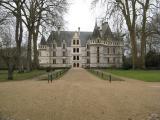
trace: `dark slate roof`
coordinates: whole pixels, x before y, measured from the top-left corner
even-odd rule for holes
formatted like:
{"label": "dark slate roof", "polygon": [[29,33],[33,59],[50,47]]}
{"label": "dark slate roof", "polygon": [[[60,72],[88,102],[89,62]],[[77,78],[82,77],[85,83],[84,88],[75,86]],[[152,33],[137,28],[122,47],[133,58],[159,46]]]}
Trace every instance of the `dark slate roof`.
{"label": "dark slate roof", "polygon": [[109,26],[108,26],[103,34],[103,39],[106,40],[109,38],[113,39],[114,41],[114,37]]}
{"label": "dark slate roof", "polygon": [[45,37],[43,35],[40,42],[41,45],[46,45],[47,44],[46,41]]}
{"label": "dark slate roof", "polygon": [[92,40],[93,39],[101,38],[100,29],[97,25],[97,22],[96,22],[92,36]]}
{"label": "dark slate roof", "polygon": [[[54,39],[57,44],[57,46],[61,46],[62,41],[65,40],[67,44],[68,47],[72,46],[71,45],[71,41],[73,37],[75,32],[71,31],[60,31],[60,33],[57,32],[59,31],[52,31],[47,41],[48,45],[49,43],[53,43]],[[92,32],[80,32],[81,47],[82,46],[86,46],[86,42],[88,41],[90,36],[91,36]]]}

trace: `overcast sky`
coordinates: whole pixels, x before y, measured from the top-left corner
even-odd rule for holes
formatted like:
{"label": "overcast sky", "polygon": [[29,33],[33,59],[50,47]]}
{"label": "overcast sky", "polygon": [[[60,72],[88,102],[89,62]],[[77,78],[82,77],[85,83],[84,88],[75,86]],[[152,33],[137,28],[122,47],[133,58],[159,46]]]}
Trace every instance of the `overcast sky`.
{"label": "overcast sky", "polygon": [[91,1],[93,0],[70,0],[71,5],[70,5],[67,15],[66,14],[65,19],[67,22],[65,25],[65,29],[71,31],[76,31],[80,26],[81,31],[93,31],[93,30],[95,23],[96,18],[100,15],[100,10],[98,9],[99,7],[92,9],[91,8]]}

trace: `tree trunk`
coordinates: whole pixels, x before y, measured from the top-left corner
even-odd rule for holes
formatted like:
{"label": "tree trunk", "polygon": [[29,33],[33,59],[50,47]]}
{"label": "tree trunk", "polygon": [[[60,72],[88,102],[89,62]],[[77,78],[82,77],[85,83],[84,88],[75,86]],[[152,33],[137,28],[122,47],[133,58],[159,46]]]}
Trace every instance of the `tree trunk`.
{"label": "tree trunk", "polygon": [[8,80],[13,80],[13,76],[14,66],[12,63],[9,63],[8,68]]}
{"label": "tree trunk", "polygon": [[146,45],[146,38],[144,34],[143,34],[141,38],[141,68],[144,69],[146,68],[145,63],[145,59],[146,51],[145,53]]}
{"label": "tree trunk", "polygon": [[131,47],[132,57],[132,68],[135,69],[137,68],[137,49],[136,36],[135,31],[131,31],[130,34],[131,39],[130,37],[131,41],[131,43],[132,49]]}
{"label": "tree trunk", "polygon": [[31,44],[32,38],[32,34],[31,30],[29,30],[28,41],[27,55],[27,70],[29,73],[32,69],[32,65],[31,54],[32,54],[31,52],[31,48],[32,44],[31,46],[32,42]]}

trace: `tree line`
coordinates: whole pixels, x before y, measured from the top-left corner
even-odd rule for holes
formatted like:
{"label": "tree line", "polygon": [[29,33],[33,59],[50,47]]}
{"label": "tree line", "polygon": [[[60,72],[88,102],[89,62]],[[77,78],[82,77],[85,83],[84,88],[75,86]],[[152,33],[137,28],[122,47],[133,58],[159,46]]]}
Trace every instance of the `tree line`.
{"label": "tree line", "polygon": [[[56,29],[59,25],[63,25],[64,19],[63,21],[63,16],[66,11],[69,4],[68,4],[67,0],[0,0],[0,17],[1,37],[0,46],[1,50],[0,51],[0,55],[4,60],[7,64],[8,69],[10,78],[8,79],[12,79],[12,74],[15,67],[16,65],[18,69],[18,71],[22,71],[24,67],[23,68],[22,62],[23,64],[22,53],[22,44],[24,37],[24,31],[28,30],[27,31],[27,51],[26,56],[27,59],[26,68],[28,72],[39,67],[38,54],[37,46],[38,36],[43,32],[41,31],[48,28],[52,28]],[[16,42],[14,46],[11,42],[11,40]],[[32,58],[33,56],[33,60],[32,62]],[[10,50],[7,49],[12,49]]]}

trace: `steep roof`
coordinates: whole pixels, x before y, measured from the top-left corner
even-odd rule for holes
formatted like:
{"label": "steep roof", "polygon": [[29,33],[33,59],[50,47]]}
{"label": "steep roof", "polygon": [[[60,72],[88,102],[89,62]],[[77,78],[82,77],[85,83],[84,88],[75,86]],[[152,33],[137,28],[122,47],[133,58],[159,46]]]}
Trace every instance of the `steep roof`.
{"label": "steep roof", "polygon": [[42,37],[40,43],[42,45],[46,45],[46,40],[44,36],[42,34]]}
{"label": "steep roof", "polygon": [[[57,46],[61,46],[62,41],[65,40],[67,44],[68,47],[72,46],[71,45],[71,41],[75,32],[71,31],[60,31],[58,34],[58,31],[52,31],[47,41],[47,43],[53,43],[54,39],[57,44]],[[90,36],[91,36],[92,32],[80,32],[80,34],[81,46],[85,46],[87,41],[88,41]]]}
{"label": "steep roof", "polygon": [[92,35],[92,39],[101,38],[100,29],[97,25],[97,21],[95,24],[94,30]]}

